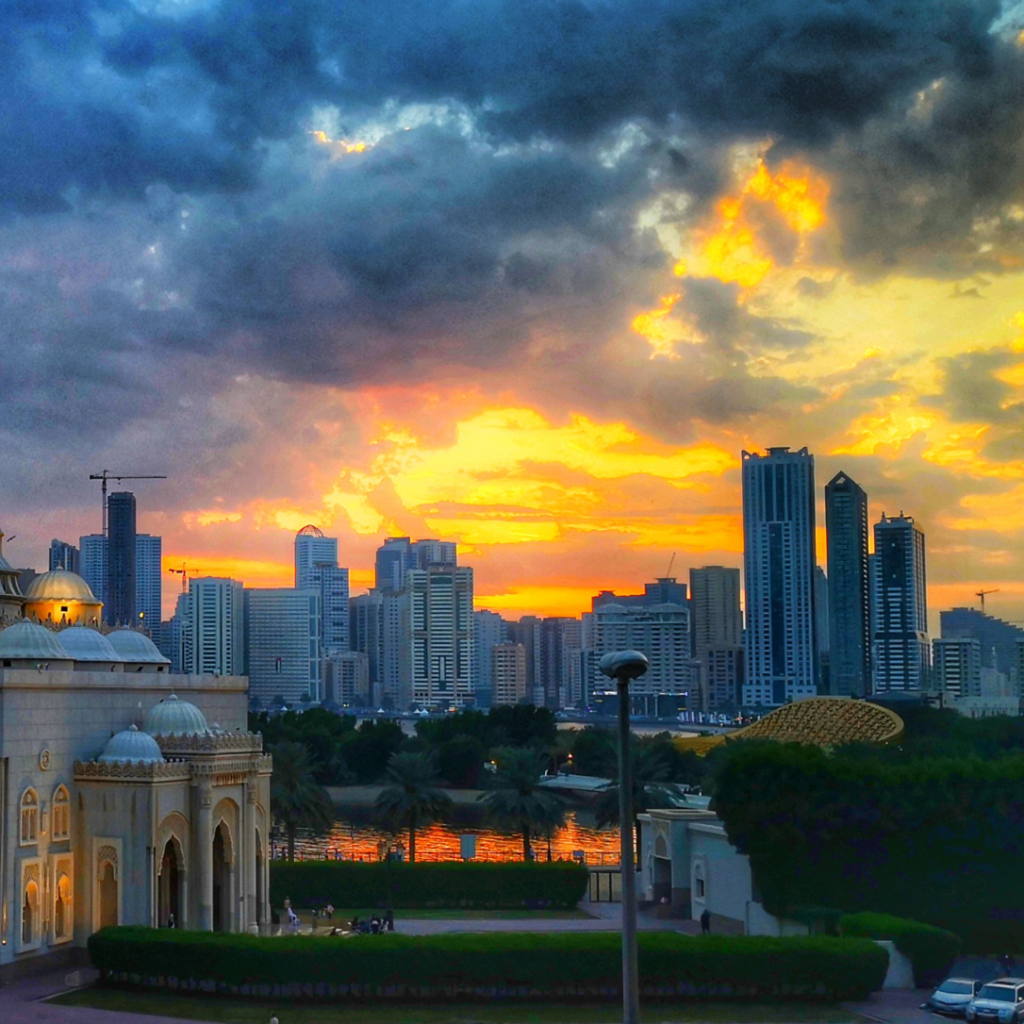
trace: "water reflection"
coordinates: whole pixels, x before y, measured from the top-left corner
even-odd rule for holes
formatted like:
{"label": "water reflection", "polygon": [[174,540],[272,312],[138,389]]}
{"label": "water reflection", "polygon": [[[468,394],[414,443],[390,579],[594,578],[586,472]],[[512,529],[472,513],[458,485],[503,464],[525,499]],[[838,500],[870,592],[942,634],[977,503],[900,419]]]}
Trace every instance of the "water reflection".
{"label": "water reflection", "polygon": [[[461,860],[461,834],[476,835],[476,860],[492,861],[523,860],[523,842],[521,834],[503,833],[486,825],[481,807],[456,805],[449,822],[433,824],[417,830],[417,861]],[[316,836],[300,831],[296,841],[296,858],[352,859],[370,861],[378,859],[379,843],[408,843],[408,834],[389,832],[374,821],[371,807],[363,806],[340,807],[341,813],[329,835]],[[568,812],[565,825],[550,834],[550,850],[553,859],[571,859],[581,850],[589,864],[619,863],[619,831],[617,827],[597,829],[592,810],[577,808]],[[549,836],[533,834],[532,845],[538,860],[547,860]],[[278,835],[275,845],[275,856],[282,856],[286,846]]]}

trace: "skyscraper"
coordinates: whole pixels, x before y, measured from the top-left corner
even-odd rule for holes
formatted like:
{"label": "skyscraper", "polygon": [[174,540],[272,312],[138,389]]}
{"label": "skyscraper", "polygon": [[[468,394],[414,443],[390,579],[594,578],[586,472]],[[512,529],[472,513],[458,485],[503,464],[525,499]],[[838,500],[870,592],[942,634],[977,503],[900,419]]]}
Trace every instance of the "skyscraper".
{"label": "skyscraper", "polygon": [[244,675],[244,638],[245,628],[243,586],[241,582],[226,578],[201,577],[190,579],[187,609],[190,619],[187,631],[186,671],[195,674]]}
{"label": "skyscraper", "polygon": [[79,549],[69,542],[53,539],[50,546],[48,570],[63,569],[80,575],[80,564]]}
{"label": "skyscraper", "polygon": [[93,534],[80,537],[80,574],[85,580],[96,597],[106,605],[108,600],[107,557],[107,538],[102,534]]}
{"label": "skyscraper", "polygon": [[815,564],[815,515],[814,460],[805,447],[794,453],[787,447],[772,447],[765,456],[744,451],[742,457],[747,680],[743,687],[743,704],[773,706],[816,693],[817,665],[813,584]]}
{"label": "skyscraper", "polygon": [[868,542],[868,502],[866,492],[845,473],[840,472],[825,486],[825,508],[827,544],[829,643],[829,693],[840,696],[865,696],[871,693],[871,620]]}
{"label": "skyscraper", "polygon": [[332,564],[318,563],[310,575],[311,588],[319,590],[321,598],[322,622],[321,637],[324,650],[331,652],[350,650],[349,595],[349,569]]}
{"label": "skyscraper", "polygon": [[[476,706],[483,709],[491,707],[492,701],[493,673],[493,647],[506,641],[508,634],[507,623],[498,613],[487,610],[476,610],[474,614],[474,662]],[[524,662],[524,687],[525,685],[525,660]]]}
{"label": "skyscraper", "polygon": [[540,630],[539,686],[543,696],[544,706],[554,710],[566,707],[571,703],[569,688],[570,669],[569,664],[571,650],[578,650],[581,646],[581,621],[571,617],[550,617],[542,620]]}
{"label": "skyscraper", "polygon": [[979,641],[982,668],[994,669],[1009,677],[1015,666],[1017,644],[1024,641],[1024,629],[974,608],[959,607],[940,612],[940,630],[942,638],[970,638]]}
{"label": "skyscraper", "polygon": [[408,574],[412,701],[423,706],[461,706],[473,702],[473,569],[444,563],[410,570]]}
{"label": "skyscraper", "polygon": [[522,644],[504,642],[493,646],[491,654],[492,675],[490,688],[493,694],[492,706],[513,705],[524,702],[527,696],[526,675],[526,653]]}
{"label": "skyscraper", "polygon": [[740,608],[740,572],[738,568],[714,566],[690,569],[690,594],[692,649],[702,671],[702,694],[707,710],[735,709],[740,703],[744,661],[742,649],[742,616]]}
{"label": "skyscraper", "polygon": [[314,579],[315,569],[318,564],[338,566],[337,538],[327,538],[319,528],[313,525],[307,525],[297,532],[294,544],[295,588],[304,590],[317,587]]}
{"label": "skyscraper", "polygon": [[409,537],[392,537],[386,539],[376,553],[375,566],[375,589],[382,591],[386,590],[397,591],[405,587],[407,571],[414,566],[411,541]]}
{"label": "skyscraper", "polygon": [[107,563],[107,602],[104,608],[104,618],[108,625],[136,625],[136,503],[134,494],[130,492],[114,492],[109,495],[107,507],[108,522]]}
{"label": "skyscraper", "polygon": [[901,514],[896,517],[883,516],[874,526],[874,538],[877,605],[873,609],[873,642],[875,653],[874,693],[921,690],[930,664],[930,649],[928,637],[924,535],[912,517]]}
{"label": "skyscraper", "polygon": [[981,696],[982,682],[981,647],[977,639],[959,638],[937,638],[932,641],[934,690],[956,697]]}
{"label": "skyscraper", "polygon": [[[370,691],[373,695],[375,686],[380,683],[383,657],[383,602],[381,592],[373,588],[369,593],[351,598],[349,602],[349,633],[351,650],[365,654],[367,658],[367,668]],[[375,702],[380,702],[381,696],[376,695]]]}
{"label": "skyscraper", "polygon": [[156,641],[161,624],[162,596],[162,537],[146,534],[136,534],[136,625],[149,631]]}
{"label": "skyscraper", "polygon": [[541,620],[538,616],[528,615],[508,623],[507,630],[508,642],[523,644],[525,652],[527,699],[536,706],[544,706],[544,693],[541,675]]}
{"label": "skyscraper", "polygon": [[245,626],[245,673],[249,678],[249,693],[266,707],[279,697],[288,703],[318,701],[321,696],[321,621],[320,593],[317,589],[253,588],[244,590]]}

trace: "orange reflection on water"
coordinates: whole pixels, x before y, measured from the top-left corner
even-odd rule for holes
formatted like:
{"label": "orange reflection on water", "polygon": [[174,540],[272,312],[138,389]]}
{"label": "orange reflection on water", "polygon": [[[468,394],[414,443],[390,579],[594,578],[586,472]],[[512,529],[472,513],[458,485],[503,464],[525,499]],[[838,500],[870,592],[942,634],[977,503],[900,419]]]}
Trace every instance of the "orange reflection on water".
{"label": "orange reflection on water", "polygon": [[[476,860],[485,861],[521,860],[523,856],[522,834],[507,834],[488,828],[455,826],[444,823],[436,823],[416,831],[417,861],[461,860],[460,835],[476,835]],[[296,842],[296,857],[378,860],[378,843],[408,845],[408,832],[393,834],[377,826],[338,821],[327,837],[300,836]],[[577,851],[583,851],[589,864],[617,863],[619,859],[619,828],[598,829],[579,822],[575,811],[569,811],[564,827],[553,832],[550,841],[552,859],[571,859]],[[538,860],[547,860],[548,836],[535,834],[531,841]]]}

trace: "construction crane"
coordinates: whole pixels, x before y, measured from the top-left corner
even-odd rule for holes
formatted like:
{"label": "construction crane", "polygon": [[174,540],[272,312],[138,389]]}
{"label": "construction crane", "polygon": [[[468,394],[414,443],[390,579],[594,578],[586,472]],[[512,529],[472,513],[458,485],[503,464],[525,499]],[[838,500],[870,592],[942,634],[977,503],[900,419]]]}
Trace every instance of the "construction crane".
{"label": "construction crane", "polygon": [[673,552],[669,562],[668,567],[665,574],[665,578],[671,578],[671,573],[675,558],[677,553]]}
{"label": "construction crane", "polygon": [[[187,586],[189,575],[187,564],[183,562],[181,568],[169,568],[168,571],[182,576],[182,592],[183,594],[187,592]],[[193,567],[192,576],[197,571],[196,567]]]}
{"label": "construction crane", "polygon": [[99,474],[90,474],[89,480],[101,480],[102,508],[102,535],[107,536],[107,484],[109,479],[115,480],[119,483],[124,480],[153,479],[168,479],[163,475],[131,475],[119,474],[105,469]]}
{"label": "construction crane", "polygon": [[979,597],[981,605],[981,610],[982,614],[985,614],[985,598],[987,594],[998,593],[1000,589],[996,588],[987,590],[983,589],[975,593],[975,596]]}

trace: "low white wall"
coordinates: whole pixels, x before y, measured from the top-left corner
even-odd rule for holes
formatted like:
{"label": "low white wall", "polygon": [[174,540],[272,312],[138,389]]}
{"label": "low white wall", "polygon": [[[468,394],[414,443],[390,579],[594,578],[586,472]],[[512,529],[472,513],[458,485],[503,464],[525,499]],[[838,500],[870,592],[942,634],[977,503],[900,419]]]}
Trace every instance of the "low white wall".
{"label": "low white wall", "polygon": [[889,955],[889,966],[883,984],[883,989],[912,989],[916,988],[912,965],[910,959],[899,951],[891,940],[874,940],[881,946],[886,949]]}

